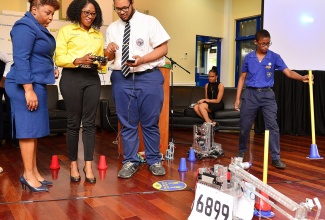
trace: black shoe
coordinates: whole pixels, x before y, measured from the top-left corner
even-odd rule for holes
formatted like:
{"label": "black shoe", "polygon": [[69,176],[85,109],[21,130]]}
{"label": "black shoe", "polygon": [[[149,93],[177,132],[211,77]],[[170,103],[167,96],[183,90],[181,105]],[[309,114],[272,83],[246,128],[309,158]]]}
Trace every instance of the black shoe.
{"label": "black shoe", "polygon": [[85,168],[84,166],[83,171],[85,175],[86,182],[91,183],[91,184],[96,183],[96,178],[95,177],[93,178],[88,178],[86,175]]}
{"label": "black shoe", "polygon": [[275,167],[279,169],[285,169],[286,165],[279,159],[277,160],[272,160],[272,165]]}
{"label": "black shoe", "polygon": [[244,161],[245,152],[243,152],[239,151],[236,156],[237,157],[241,157]]}
{"label": "black shoe", "polygon": [[76,177],[71,176],[71,167],[70,169],[70,180],[73,182],[80,182],[81,180],[81,176],[80,175]]}

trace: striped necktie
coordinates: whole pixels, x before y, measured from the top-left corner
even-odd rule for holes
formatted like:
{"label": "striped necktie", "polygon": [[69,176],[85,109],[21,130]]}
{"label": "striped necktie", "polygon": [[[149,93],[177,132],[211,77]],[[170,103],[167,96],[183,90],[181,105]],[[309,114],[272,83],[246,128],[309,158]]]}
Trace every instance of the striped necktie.
{"label": "striped necktie", "polygon": [[121,70],[122,74],[126,77],[130,72],[130,70],[129,66],[125,65],[125,64],[129,57],[129,49],[130,31],[130,26],[129,22],[126,22],[125,28],[124,31],[123,39],[122,54],[122,66]]}

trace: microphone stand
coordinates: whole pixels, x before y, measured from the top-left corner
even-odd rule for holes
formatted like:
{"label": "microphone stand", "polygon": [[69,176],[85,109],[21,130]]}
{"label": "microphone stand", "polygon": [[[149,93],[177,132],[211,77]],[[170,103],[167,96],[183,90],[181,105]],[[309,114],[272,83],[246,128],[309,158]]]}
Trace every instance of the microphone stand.
{"label": "microphone stand", "polygon": [[183,70],[189,74],[190,74],[190,72],[181,66],[170,57],[165,56],[171,63],[171,84],[170,93],[170,97],[171,121],[171,139],[169,143],[169,148],[166,153],[166,158],[169,159],[173,160],[174,158],[174,142],[173,125],[173,66],[176,65],[183,69]]}

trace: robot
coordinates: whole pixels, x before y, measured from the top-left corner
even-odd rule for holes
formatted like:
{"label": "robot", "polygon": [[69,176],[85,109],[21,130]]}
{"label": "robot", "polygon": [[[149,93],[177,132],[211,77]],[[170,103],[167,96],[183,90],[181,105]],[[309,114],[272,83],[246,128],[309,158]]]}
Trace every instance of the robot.
{"label": "robot", "polygon": [[[231,159],[231,163],[228,167],[217,164],[212,168],[198,168],[197,183],[203,184],[218,190],[233,197],[234,199],[234,207],[232,213],[233,219],[241,219],[239,212],[240,206],[238,201],[240,200],[243,193],[249,191],[254,198],[253,202],[257,200],[263,200],[263,202],[268,204],[279,211],[286,219],[297,220],[308,220],[308,213],[313,212],[314,219],[318,220],[321,210],[321,205],[317,197],[312,199],[306,198],[306,201],[299,204],[289,198],[246,171],[246,169],[250,168],[252,164],[248,162],[243,162],[242,158],[236,157]],[[277,204],[269,199],[268,196],[272,198],[277,202]],[[294,216],[290,215],[294,212]],[[279,204],[283,205],[280,208]],[[269,195],[265,196],[265,194]]]}
{"label": "robot", "polygon": [[211,157],[216,158],[225,156],[224,155],[224,153],[222,149],[220,144],[214,142],[214,129],[213,124],[209,122],[205,122],[204,124],[200,125],[194,125],[193,128],[193,143],[192,147],[198,159],[202,159],[206,157]]}

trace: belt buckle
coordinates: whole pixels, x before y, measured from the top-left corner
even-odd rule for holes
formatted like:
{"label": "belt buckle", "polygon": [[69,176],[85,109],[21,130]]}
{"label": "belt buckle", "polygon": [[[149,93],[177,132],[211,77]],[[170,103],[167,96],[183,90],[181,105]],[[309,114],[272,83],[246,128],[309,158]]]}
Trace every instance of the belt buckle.
{"label": "belt buckle", "polygon": [[257,88],[258,93],[259,92],[262,92],[262,88]]}

